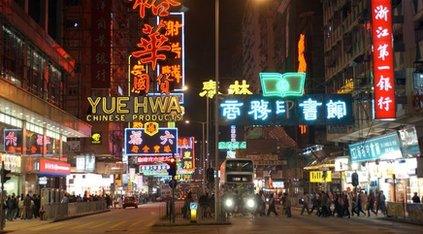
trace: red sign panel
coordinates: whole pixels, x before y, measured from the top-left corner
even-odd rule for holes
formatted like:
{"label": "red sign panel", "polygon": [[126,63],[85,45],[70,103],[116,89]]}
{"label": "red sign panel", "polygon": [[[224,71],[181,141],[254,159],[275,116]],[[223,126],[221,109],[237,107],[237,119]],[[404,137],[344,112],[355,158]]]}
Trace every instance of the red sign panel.
{"label": "red sign panel", "polygon": [[91,20],[92,24],[91,35],[92,35],[91,40],[91,72],[92,88],[110,88],[110,79],[111,73],[110,73],[111,51],[110,53],[111,47],[110,48],[111,40],[111,8],[112,0],[103,0],[101,1],[92,1],[92,16]]}
{"label": "red sign panel", "polygon": [[53,175],[57,175],[62,176],[71,174],[70,173],[71,164],[65,162],[52,160],[48,160],[43,158],[40,158],[39,163],[39,172],[40,174]]}
{"label": "red sign panel", "polygon": [[391,0],[371,0],[372,20],[372,29],[373,51],[373,65],[374,103],[375,119],[392,119],[396,118],[395,85],[393,54],[392,11]]}
{"label": "red sign panel", "polygon": [[159,68],[157,72],[157,89],[160,93],[164,93],[169,94],[169,92],[182,91],[185,83],[185,68],[184,59],[185,55],[184,50],[184,12],[171,12],[169,16],[162,18],[159,17],[158,24],[163,26],[165,29],[165,35],[168,39],[170,46],[170,52],[167,57],[166,61],[160,62]]}

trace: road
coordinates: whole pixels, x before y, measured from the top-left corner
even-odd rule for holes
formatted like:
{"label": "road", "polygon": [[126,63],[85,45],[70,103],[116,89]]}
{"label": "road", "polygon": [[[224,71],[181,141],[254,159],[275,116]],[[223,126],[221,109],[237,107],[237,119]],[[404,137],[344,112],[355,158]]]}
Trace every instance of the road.
{"label": "road", "polygon": [[236,233],[240,234],[257,233],[345,233],[405,233],[409,234],[416,233],[422,233],[423,226],[400,223],[374,218],[370,219],[364,217],[347,219],[333,218],[321,218],[314,215],[299,216],[295,211],[293,218],[277,217],[262,217],[252,218],[240,217],[232,219],[232,225],[213,225],[166,227],[153,227],[154,223],[158,220],[159,213],[163,212],[161,204],[150,204],[144,205],[137,209],[117,209],[105,213],[77,218],[60,222],[50,223],[33,220],[29,221],[20,221],[8,223],[6,230],[12,233],[58,233],[62,234],[73,233],[163,233],[169,234],[174,233],[181,233],[188,234],[192,233],[211,234],[217,234]]}

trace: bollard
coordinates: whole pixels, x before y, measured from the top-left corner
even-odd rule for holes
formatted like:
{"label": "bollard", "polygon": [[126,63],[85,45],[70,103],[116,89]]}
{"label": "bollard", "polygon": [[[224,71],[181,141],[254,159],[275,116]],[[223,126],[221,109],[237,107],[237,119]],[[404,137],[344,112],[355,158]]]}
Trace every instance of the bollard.
{"label": "bollard", "polygon": [[198,203],[196,202],[191,202],[190,205],[190,219],[191,223],[196,223],[197,221],[197,215]]}

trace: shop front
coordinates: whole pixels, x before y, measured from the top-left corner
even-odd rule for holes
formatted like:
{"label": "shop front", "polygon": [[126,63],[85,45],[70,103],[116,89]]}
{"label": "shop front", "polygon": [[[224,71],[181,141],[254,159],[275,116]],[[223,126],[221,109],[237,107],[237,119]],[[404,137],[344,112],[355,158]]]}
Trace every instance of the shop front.
{"label": "shop front", "polygon": [[39,158],[37,165],[38,164],[37,182],[39,190],[44,189],[53,189],[66,190],[66,176],[70,174],[71,165],[68,163],[62,161],[46,159],[47,158]]}
{"label": "shop front", "polygon": [[414,191],[421,195],[423,192],[419,186],[423,184],[422,179],[417,177],[416,172],[418,165],[416,155],[420,155],[420,151],[412,144],[407,144],[415,141],[409,138],[413,134],[405,133],[406,131],[400,129],[401,135],[397,131],[349,145],[350,155],[351,160],[350,165],[351,171],[346,171],[346,186],[351,186],[348,180],[353,172],[357,172],[359,179],[359,186],[368,191],[383,191],[386,197],[387,201],[396,202],[406,202],[410,201]]}
{"label": "shop front", "polygon": [[11,173],[9,174],[11,178],[4,184],[4,188],[6,192],[7,195],[11,195],[14,194],[16,195],[21,193],[21,185],[23,182],[23,180],[21,172],[21,156],[17,155],[10,154],[0,153],[0,157],[2,162],[4,162],[4,168],[11,171]]}
{"label": "shop front", "polygon": [[102,175],[91,173],[86,173],[82,174],[71,174],[66,176],[66,190],[69,194],[83,197],[85,194],[90,195],[97,195],[110,194],[111,190],[111,186],[114,182],[113,175]]}

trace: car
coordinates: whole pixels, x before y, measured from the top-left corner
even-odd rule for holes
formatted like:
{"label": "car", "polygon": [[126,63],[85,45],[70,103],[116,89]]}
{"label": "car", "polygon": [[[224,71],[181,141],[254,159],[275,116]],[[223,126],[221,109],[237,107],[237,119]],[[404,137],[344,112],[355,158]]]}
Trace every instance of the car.
{"label": "car", "polygon": [[137,199],[134,197],[126,197],[124,198],[123,207],[121,208],[125,209],[127,207],[131,207],[138,208],[138,199]]}

